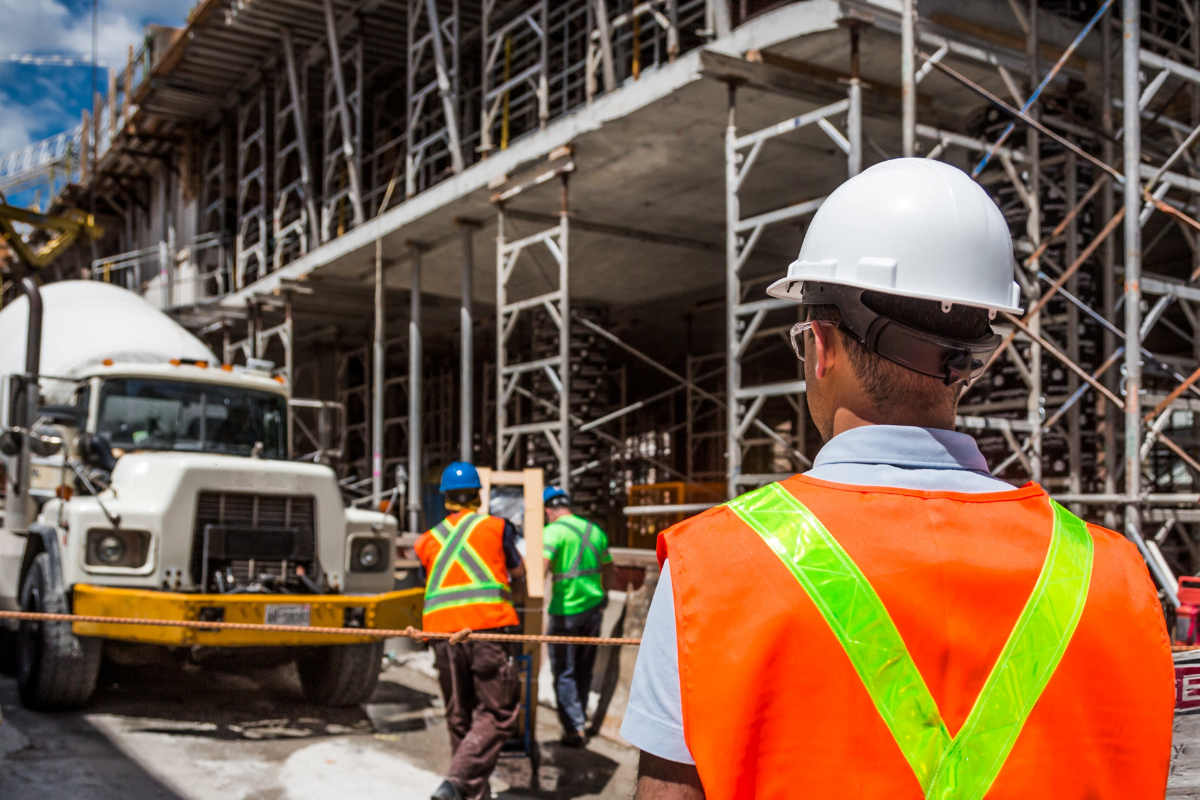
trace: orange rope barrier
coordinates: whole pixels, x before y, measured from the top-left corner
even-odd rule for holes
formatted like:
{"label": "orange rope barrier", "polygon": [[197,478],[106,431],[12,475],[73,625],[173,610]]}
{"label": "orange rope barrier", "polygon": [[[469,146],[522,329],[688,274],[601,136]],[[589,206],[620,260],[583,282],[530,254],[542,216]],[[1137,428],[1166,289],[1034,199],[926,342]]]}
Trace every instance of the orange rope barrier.
{"label": "orange rope barrier", "polygon": [[478,641],[591,645],[604,646],[635,646],[641,644],[641,639],[514,634],[479,633],[466,629],[454,633],[421,631],[410,626],[402,630],[314,627],[187,620],[159,620],[29,612],[0,611],[0,619],[11,619],[35,621],[180,627],[212,632],[224,630],[247,630],[251,631],[324,634],[352,636],[370,636],[382,638],[407,637],[417,641],[428,639],[447,639],[453,645],[469,639]]}

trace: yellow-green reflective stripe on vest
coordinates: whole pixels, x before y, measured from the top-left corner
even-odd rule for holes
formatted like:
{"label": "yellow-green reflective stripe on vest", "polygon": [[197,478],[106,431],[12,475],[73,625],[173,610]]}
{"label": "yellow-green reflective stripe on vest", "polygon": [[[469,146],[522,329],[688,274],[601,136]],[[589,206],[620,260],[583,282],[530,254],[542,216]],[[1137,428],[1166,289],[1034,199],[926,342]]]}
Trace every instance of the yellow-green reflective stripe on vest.
{"label": "yellow-green reflective stripe on vest", "polygon": [[[591,541],[592,522],[585,520],[585,526],[582,532],[564,519],[558,519],[554,524],[561,525],[579,537],[580,545],[573,562],[563,573],[552,573],[552,583],[556,585],[579,578],[594,578],[601,574],[601,553]],[[585,554],[590,554],[594,563],[593,567],[582,567]]]}
{"label": "yellow-green reflective stripe on vest", "polygon": [[731,501],[728,506],[765,541],[802,586],[842,646],[928,798],[940,800],[978,800],[988,791],[1041,693],[1061,659],[1085,605],[1092,564],[1093,541],[1083,522],[1053,501],[1054,524],[1047,555],[1035,587],[958,735],[951,738],[937,706],[880,598],[841,546],[808,509],[778,484],[772,484]]}
{"label": "yellow-green reflective stripe on vest", "polygon": [[[447,527],[445,519],[430,531],[442,547],[433,561],[426,587],[424,606],[425,613],[451,607],[484,602],[511,601],[511,592],[502,584],[497,582],[468,542],[470,534],[486,517],[472,513],[463,516],[453,528]],[[449,587],[442,586],[450,568],[456,562],[471,579],[470,583]]]}

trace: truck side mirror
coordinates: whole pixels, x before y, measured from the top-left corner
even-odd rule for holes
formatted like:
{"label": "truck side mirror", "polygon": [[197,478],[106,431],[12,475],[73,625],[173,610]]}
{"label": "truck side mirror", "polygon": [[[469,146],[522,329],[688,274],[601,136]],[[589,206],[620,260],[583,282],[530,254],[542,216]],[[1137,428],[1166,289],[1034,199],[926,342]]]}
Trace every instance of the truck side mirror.
{"label": "truck side mirror", "polygon": [[57,431],[48,427],[37,427],[31,433],[29,437],[30,452],[39,457],[48,457],[56,455],[62,450],[63,442]]}
{"label": "truck side mirror", "polygon": [[[63,443],[62,439],[54,429],[46,427],[38,427],[29,436],[29,447],[32,454],[39,457],[49,457],[55,455],[61,451]],[[27,433],[22,429],[9,428],[0,434],[0,453],[10,457],[18,455],[21,451],[23,438]]]}
{"label": "truck side mirror", "polygon": [[77,440],[77,448],[84,462],[90,466],[109,471],[115,467],[117,460],[112,451],[111,445],[103,435],[90,432],[85,432],[80,434]]}

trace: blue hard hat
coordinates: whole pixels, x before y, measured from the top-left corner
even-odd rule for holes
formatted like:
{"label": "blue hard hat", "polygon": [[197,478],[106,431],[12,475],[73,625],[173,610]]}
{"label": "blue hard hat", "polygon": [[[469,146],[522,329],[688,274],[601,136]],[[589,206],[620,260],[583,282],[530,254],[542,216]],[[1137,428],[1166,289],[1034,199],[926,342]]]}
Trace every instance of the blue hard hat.
{"label": "blue hard hat", "polygon": [[481,489],[482,487],[478,471],[473,465],[467,462],[457,461],[451,463],[442,473],[439,492],[443,493],[460,490]]}
{"label": "blue hard hat", "polygon": [[543,504],[547,505],[553,500],[557,498],[562,498],[569,503],[570,498],[568,493],[560,487],[554,486],[549,486],[544,489],[543,496]]}

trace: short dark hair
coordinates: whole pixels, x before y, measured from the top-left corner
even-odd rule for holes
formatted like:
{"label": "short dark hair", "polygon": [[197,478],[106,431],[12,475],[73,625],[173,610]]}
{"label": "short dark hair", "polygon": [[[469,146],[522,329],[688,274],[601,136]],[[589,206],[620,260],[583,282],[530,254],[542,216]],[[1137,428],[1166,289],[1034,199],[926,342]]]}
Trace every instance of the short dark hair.
{"label": "short dark hair", "polygon": [[[913,371],[867,349],[854,335],[839,327],[838,332],[847,352],[850,363],[868,395],[882,411],[916,403],[930,407],[956,401],[961,391],[961,381],[947,386],[942,380]],[[984,309],[953,304],[948,312],[944,312],[939,301],[904,297],[867,290],[862,293],[862,303],[870,310],[923,332],[954,339],[971,340],[986,336],[990,329],[988,312]],[[807,306],[807,320],[825,320],[841,324],[841,314],[833,304],[814,304]]]}
{"label": "short dark hair", "polygon": [[460,489],[449,491],[444,494],[444,502],[466,507],[479,500],[479,490],[475,489]]}

